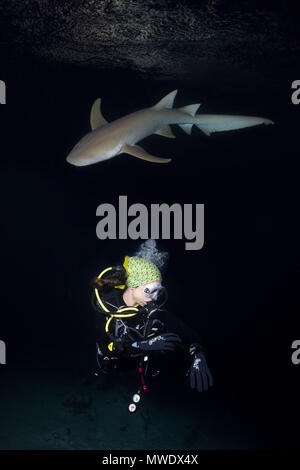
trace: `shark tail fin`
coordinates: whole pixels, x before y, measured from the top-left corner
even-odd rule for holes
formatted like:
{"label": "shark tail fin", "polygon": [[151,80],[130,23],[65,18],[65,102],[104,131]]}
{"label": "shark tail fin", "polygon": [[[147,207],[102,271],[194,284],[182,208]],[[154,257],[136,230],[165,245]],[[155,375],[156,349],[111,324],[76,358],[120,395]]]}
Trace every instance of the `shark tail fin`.
{"label": "shark tail fin", "polygon": [[90,113],[90,121],[91,129],[93,130],[99,127],[101,127],[107,124],[107,122],[103,116],[101,110],[101,98],[99,98],[94,101]]}
{"label": "shark tail fin", "polygon": [[178,90],[177,89],[173,91],[160,100],[158,103],[153,106],[153,108],[157,110],[166,109],[172,109],[173,107],[174,100]]}
{"label": "shark tail fin", "polygon": [[263,124],[267,125],[275,123],[270,120],[265,118],[252,116],[210,115],[195,115],[196,120],[195,125],[203,132],[209,136],[211,133],[216,132],[226,131],[244,128],[258,125]]}

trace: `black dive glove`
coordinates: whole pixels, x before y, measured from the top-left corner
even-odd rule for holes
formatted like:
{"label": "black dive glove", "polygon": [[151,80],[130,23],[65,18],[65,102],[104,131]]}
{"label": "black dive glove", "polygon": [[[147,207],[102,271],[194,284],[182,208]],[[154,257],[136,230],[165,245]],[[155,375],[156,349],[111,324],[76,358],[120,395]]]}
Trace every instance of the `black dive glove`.
{"label": "black dive glove", "polygon": [[166,333],[159,335],[149,339],[132,343],[132,347],[142,351],[174,351],[179,343],[181,343],[181,339],[178,335],[171,333]]}
{"label": "black dive glove", "polygon": [[213,379],[210,371],[208,367],[204,353],[201,349],[200,345],[196,344],[192,344],[190,348],[190,352],[193,357],[191,366],[188,373],[190,380],[190,385],[192,389],[197,388],[197,391],[200,392],[208,390],[208,386],[209,387],[213,385]]}

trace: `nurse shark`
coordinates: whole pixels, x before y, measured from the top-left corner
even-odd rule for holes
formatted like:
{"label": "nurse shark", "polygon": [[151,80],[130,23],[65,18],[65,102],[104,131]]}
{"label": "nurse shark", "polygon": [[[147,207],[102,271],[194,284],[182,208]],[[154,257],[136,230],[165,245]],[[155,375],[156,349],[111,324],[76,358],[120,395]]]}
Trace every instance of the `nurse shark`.
{"label": "nurse shark", "polygon": [[157,163],[170,163],[171,158],[162,158],[150,154],[136,143],[148,136],[155,134],[171,138],[175,138],[169,124],[178,124],[187,134],[191,135],[193,124],[208,136],[214,132],[226,131],[264,124],[273,124],[273,121],[262,117],[230,115],[196,114],[200,104],[193,104],[178,108],[173,108],[174,100],[178,90],[174,90],[152,107],[146,108],[129,114],[110,123],[106,121],[101,112],[101,98],[97,99],[92,106],[90,114],[90,122],[92,131],[85,135],[74,147],[66,159],[71,164],[77,166],[85,166],[97,163],[114,157],[120,154],[125,153],[144,160]]}

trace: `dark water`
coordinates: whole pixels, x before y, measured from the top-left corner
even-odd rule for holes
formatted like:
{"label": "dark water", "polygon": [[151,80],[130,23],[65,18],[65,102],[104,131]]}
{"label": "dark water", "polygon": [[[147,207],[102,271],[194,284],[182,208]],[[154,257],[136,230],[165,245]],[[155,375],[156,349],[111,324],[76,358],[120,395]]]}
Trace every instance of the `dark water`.
{"label": "dark water", "polygon": [[[299,109],[291,103],[291,82],[300,77],[294,69],[244,72],[225,68],[223,73],[192,77],[190,82],[143,80],[129,72],[115,72],[47,65],[25,59],[23,64],[9,65],[2,78],[7,82],[7,106],[1,106],[1,236],[2,296],[0,338],[7,344],[7,365],[0,366],[0,449],[206,449],[285,448],[298,446],[296,431],[300,417],[298,400],[300,367],[291,363],[291,344],[299,335],[299,160],[298,143]],[[160,240],[157,247],[170,251],[170,262],[164,279],[169,292],[168,308],[200,332],[207,350],[215,385],[208,393],[196,394],[178,384],[168,385],[165,379],[155,384],[152,392],[145,396],[136,414],[129,414],[127,407],[138,385],[138,375],[119,373],[92,380],[89,374],[94,345],[89,280],[104,267],[120,262],[124,255],[134,253],[139,243],[132,240],[99,240],[96,236],[96,207],[107,201],[117,207],[119,195],[128,195],[128,203],[200,203],[205,203],[205,245],[200,251],[185,251],[183,240]],[[272,119],[276,125],[205,136],[195,128],[190,137],[175,126],[176,141],[155,135],[146,139],[141,145],[154,155],[174,158],[169,165],[151,164],[125,154],[93,166],[78,168],[68,165],[64,159],[78,139],[89,131],[89,110],[95,98],[102,97],[104,117],[109,121],[141,108],[153,105],[169,92],[178,88],[175,107],[200,102],[202,113],[258,115]]]}

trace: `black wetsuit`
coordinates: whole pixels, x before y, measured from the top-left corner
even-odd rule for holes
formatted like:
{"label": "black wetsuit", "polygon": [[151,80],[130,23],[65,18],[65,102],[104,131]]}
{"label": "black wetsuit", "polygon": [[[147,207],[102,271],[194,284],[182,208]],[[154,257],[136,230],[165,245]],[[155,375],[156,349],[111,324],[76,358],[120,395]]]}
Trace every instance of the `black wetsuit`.
{"label": "black wetsuit", "polygon": [[[96,313],[96,339],[98,350],[98,354],[101,350],[101,355],[111,359],[115,358],[129,361],[133,358],[144,356],[145,354],[131,346],[135,341],[140,341],[146,339],[149,335],[154,336],[164,333],[175,333],[181,338],[182,344],[173,352],[164,353],[157,351],[148,354],[154,369],[167,369],[169,373],[184,375],[191,362],[191,356],[189,352],[189,348],[191,344],[196,343],[201,344],[201,340],[198,333],[183,323],[178,317],[164,309],[155,309],[155,304],[150,303],[145,307],[139,307],[139,311],[135,316],[122,319],[114,318],[110,323],[109,327],[110,337],[105,330],[105,325],[111,314],[105,312],[97,300],[95,293],[92,294],[92,304]],[[113,288],[108,292],[101,295],[101,299],[106,308],[113,313],[119,308],[126,307],[123,297],[124,290]],[[119,338],[122,346],[121,351],[115,350],[109,351],[108,346],[114,338]]]}

